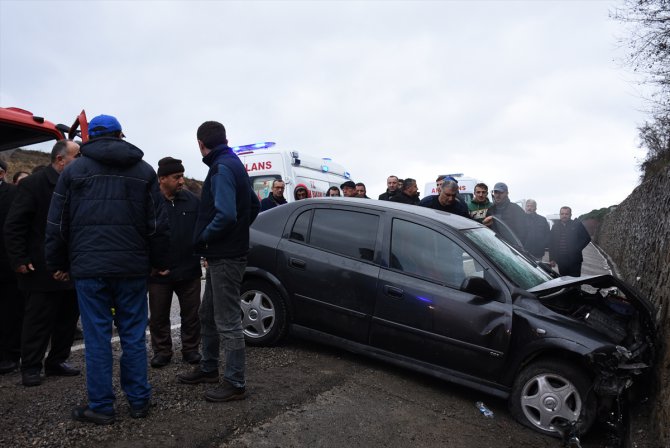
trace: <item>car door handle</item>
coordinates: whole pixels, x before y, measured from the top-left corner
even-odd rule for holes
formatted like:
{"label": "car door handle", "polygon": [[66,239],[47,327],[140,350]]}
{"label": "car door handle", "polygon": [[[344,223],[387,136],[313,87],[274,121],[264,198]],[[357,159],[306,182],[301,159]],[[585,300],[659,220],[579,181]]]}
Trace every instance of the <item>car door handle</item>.
{"label": "car door handle", "polygon": [[298,268],[303,269],[306,267],[306,262],[303,260],[294,258],[290,258],[289,260],[289,264],[294,267]]}
{"label": "car door handle", "polygon": [[384,293],[388,296],[398,299],[402,299],[404,295],[404,291],[402,289],[388,285],[384,285]]}

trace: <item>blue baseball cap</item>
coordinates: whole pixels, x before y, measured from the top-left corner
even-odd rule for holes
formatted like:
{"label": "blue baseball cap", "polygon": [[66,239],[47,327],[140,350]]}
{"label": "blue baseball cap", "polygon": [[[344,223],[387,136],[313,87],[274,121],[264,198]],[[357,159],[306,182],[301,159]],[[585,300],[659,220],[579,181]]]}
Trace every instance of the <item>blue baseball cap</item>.
{"label": "blue baseball cap", "polygon": [[89,135],[93,137],[99,136],[99,135],[113,132],[122,131],[122,127],[118,120],[114,117],[109,115],[98,115],[91,120],[89,124]]}

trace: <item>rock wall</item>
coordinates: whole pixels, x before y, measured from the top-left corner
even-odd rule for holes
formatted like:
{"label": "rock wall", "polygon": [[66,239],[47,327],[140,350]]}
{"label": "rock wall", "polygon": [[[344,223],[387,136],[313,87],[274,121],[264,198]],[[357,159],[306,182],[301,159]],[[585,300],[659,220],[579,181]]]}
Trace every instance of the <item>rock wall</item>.
{"label": "rock wall", "polygon": [[647,181],[635,189],[632,194],[613,211],[604,218],[598,237],[598,243],[612,259],[617,266],[622,277],[637,288],[641,293],[651,299],[657,310],[656,317],[659,333],[659,350],[655,368],[656,384],[653,411],[653,428],[660,442],[659,446],[670,446],[670,353],[670,322],[668,318],[668,310],[670,303],[670,166],[666,171]]}

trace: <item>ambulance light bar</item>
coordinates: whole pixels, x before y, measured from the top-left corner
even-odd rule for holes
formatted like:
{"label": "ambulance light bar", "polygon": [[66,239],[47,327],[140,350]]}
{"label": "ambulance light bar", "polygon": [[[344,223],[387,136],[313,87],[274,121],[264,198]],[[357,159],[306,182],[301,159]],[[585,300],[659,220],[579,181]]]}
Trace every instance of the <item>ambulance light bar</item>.
{"label": "ambulance light bar", "polygon": [[245,145],[237,146],[231,148],[234,153],[238,154],[242,152],[253,152],[253,150],[270,148],[276,144],[275,142],[260,142],[258,143]]}

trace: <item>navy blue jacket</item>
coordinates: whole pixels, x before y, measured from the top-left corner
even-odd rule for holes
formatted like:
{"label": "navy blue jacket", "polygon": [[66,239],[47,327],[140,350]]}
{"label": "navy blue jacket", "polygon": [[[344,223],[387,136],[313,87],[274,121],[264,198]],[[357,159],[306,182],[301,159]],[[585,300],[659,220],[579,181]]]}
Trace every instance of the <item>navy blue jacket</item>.
{"label": "navy blue jacket", "polygon": [[260,212],[265,211],[273,208],[279,205],[287,204],[287,200],[283,197],[277,198],[273,196],[272,192],[270,192],[267,197],[260,201]]}
{"label": "navy blue jacket", "polygon": [[196,246],[196,253],[207,258],[234,258],[244,256],[249,252],[249,227],[255,219],[259,212],[260,205],[257,195],[253,190],[246,169],[237,156],[225,145],[220,145],[214,149],[203,158],[203,162],[210,167],[209,171],[203,185],[200,209],[194,232],[194,239]]}
{"label": "navy blue jacket", "polygon": [[82,157],[67,166],[59,178],[49,209],[46,232],[46,264],[53,270],[68,271],[73,278],[102,277],[131,277],[148,276],[152,267],[162,270],[168,267],[169,237],[169,225],[163,197],[159,190],[156,173],[150,165],[142,160],[143,151],[122,139],[106,137],[92,140],[81,146]]}
{"label": "navy blue jacket", "polygon": [[442,206],[439,202],[439,195],[433,195],[428,197],[432,199],[419,204],[421,206],[433,209],[439,210],[458,215],[468,218],[470,218],[467,207],[464,203],[457,199],[456,199],[449,205]]}
{"label": "navy blue jacket", "polygon": [[152,276],[149,280],[153,283],[168,283],[185,280],[190,280],[201,277],[202,273],[199,255],[195,255],[192,239],[193,230],[195,226],[200,200],[194,194],[187,190],[182,190],[177,192],[172,200],[164,198],[170,225],[170,242],[169,265],[170,273],[166,276]]}

